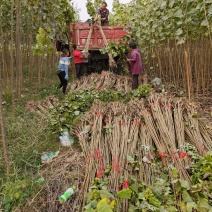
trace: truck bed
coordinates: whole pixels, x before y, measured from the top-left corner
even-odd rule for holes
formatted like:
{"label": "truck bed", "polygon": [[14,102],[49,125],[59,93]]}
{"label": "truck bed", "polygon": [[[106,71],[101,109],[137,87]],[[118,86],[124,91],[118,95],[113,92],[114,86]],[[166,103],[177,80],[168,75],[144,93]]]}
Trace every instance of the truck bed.
{"label": "truck bed", "polygon": [[[86,23],[80,23],[72,24],[70,25],[70,29],[72,32],[72,43],[78,45],[80,50],[83,50],[86,44],[90,28],[89,23],[85,22]],[[128,33],[124,31],[124,27],[122,26],[102,26],[103,31],[108,42],[112,42],[112,41],[117,43],[118,42]],[[99,28],[98,25],[96,26],[94,26],[90,41],[89,50],[100,50],[98,49],[105,47],[104,42]]]}

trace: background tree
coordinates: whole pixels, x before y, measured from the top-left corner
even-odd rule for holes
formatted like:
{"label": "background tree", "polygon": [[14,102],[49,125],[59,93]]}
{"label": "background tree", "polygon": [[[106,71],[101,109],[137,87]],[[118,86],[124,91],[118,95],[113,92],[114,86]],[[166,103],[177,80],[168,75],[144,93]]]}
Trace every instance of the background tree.
{"label": "background tree", "polygon": [[212,0],[206,0],[202,1],[198,0],[189,0],[185,2],[180,0],[156,0],[133,0],[127,5],[120,4],[118,0],[114,0],[113,7],[114,14],[110,17],[110,23],[117,25],[121,25],[130,26],[132,31],[132,38],[139,46],[144,55],[143,55],[146,65],[145,67],[148,73],[162,78],[178,87],[182,85],[182,81],[186,89],[187,93],[201,93],[206,94],[210,93],[212,72],[210,68],[212,64],[210,58],[212,47],[211,43],[212,17]]}
{"label": "background tree", "polygon": [[55,53],[55,37],[68,43],[69,31],[69,23],[75,22],[76,15],[71,1],[65,0],[54,0],[52,1],[48,0],[44,1],[40,0],[32,1],[34,0],[27,0],[23,1],[17,0],[11,1],[3,0],[0,2],[1,14],[1,23],[0,27],[1,37],[1,48],[0,52],[1,62],[0,64],[2,69],[1,76],[3,80],[3,84],[2,88],[8,99],[14,98],[16,95],[19,99],[25,82],[37,82],[39,88],[45,75],[47,74],[46,71],[53,67],[56,61],[54,57],[50,55]]}
{"label": "background tree", "polygon": [[87,0],[86,6],[87,10],[87,12],[93,20],[95,17],[95,15],[97,10],[101,5],[102,1],[101,0],[97,0],[91,1],[93,0]]}

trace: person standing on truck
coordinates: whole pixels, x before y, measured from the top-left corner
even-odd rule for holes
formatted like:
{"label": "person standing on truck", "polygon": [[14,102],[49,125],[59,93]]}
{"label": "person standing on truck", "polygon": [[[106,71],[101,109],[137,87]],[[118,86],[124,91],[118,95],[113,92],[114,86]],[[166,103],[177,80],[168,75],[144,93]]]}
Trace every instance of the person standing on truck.
{"label": "person standing on truck", "polygon": [[82,57],[82,52],[79,50],[77,45],[75,43],[73,46],[74,52],[73,50],[74,63],[75,61],[76,76],[79,80],[82,75],[83,75],[82,70],[82,66],[83,62]]}
{"label": "person standing on truck", "polygon": [[140,75],[143,71],[142,63],[140,53],[138,49],[136,48],[136,44],[132,42],[129,45],[131,51],[130,58],[131,59],[127,59],[130,63],[130,72],[132,77],[133,85],[132,83],[132,88],[133,90],[138,88],[138,81],[139,73]]}
{"label": "person standing on truck", "polygon": [[108,15],[109,17],[109,10],[107,8],[107,4],[106,2],[102,2],[101,8],[98,9],[96,13],[96,16],[94,20],[96,21],[98,17],[99,16],[100,16],[101,22],[101,26],[109,26]]}
{"label": "person standing on truck", "polygon": [[59,84],[58,89],[62,88],[62,90],[64,94],[66,93],[66,89],[68,82],[68,65],[69,67],[71,57],[69,57],[69,50],[64,48],[62,51],[58,67],[57,72],[57,74],[60,80],[60,86]]}

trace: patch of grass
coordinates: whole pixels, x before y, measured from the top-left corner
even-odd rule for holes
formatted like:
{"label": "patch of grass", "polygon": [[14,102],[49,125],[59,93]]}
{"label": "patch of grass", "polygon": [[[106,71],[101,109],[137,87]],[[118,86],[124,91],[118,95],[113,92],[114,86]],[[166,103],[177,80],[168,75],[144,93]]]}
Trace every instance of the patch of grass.
{"label": "patch of grass", "polygon": [[23,205],[29,197],[34,196],[40,188],[41,185],[37,182],[35,180],[33,177],[29,177],[25,176],[20,179],[18,178],[13,178],[13,180],[7,180],[9,181],[3,183],[1,192],[0,197],[2,206],[0,207],[6,211],[14,211]]}
{"label": "patch of grass", "polygon": [[57,86],[56,84],[52,84],[49,88],[41,88],[38,94],[38,98],[41,99],[42,99],[50,95],[57,95],[59,92],[58,88],[57,90]]}
{"label": "patch of grass", "polygon": [[39,190],[40,186],[36,181],[41,177],[39,172],[42,167],[41,161],[41,157],[42,153],[46,152],[57,151],[59,147],[58,135],[52,134],[49,128],[46,120],[42,118],[35,114],[28,112],[26,108],[20,104],[17,104],[14,112],[12,112],[10,106],[6,108],[4,113],[5,119],[5,126],[8,149],[9,156],[11,164],[11,170],[9,176],[7,176],[4,167],[3,152],[0,146],[0,179],[1,177],[0,185],[2,189],[0,196],[0,201],[3,205],[2,206],[6,211],[10,211],[14,210],[14,208],[24,204],[28,197],[32,196]]}
{"label": "patch of grass", "polygon": [[[4,113],[5,123],[6,139],[10,163],[10,172],[8,176],[6,174],[2,145],[0,145],[0,185],[1,189],[0,196],[0,208],[4,211],[14,211],[17,209],[22,207],[26,203],[27,199],[33,197],[40,190],[42,185],[43,185],[41,173],[45,165],[41,165],[41,155],[45,152],[59,151],[60,146],[58,134],[53,134],[46,119],[41,117],[37,114],[28,112],[25,106],[28,101],[38,101],[43,99],[50,95],[56,95],[58,99],[64,99],[64,95],[61,90],[57,90],[59,80],[55,72],[49,74],[45,79],[43,78],[39,90],[36,76],[30,83],[28,79],[24,81],[21,93],[21,98],[15,100],[15,107],[13,108],[11,104],[12,102],[10,90],[5,89],[4,94]],[[71,73],[69,83],[71,83]]]}
{"label": "patch of grass", "polygon": [[[55,150],[51,148],[58,147],[55,142],[57,139],[55,134],[54,136],[49,129],[47,121],[36,114],[28,112],[24,106],[16,107],[15,116],[10,112],[6,112],[6,134],[8,142],[9,152],[11,152],[12,160],[16,161],[16,166],[21,166],[25,163],[23,160],[33,163],[37,156],[44,151],[50,151]],[[35,154],[34,155],[33,151],[38,153]]]}

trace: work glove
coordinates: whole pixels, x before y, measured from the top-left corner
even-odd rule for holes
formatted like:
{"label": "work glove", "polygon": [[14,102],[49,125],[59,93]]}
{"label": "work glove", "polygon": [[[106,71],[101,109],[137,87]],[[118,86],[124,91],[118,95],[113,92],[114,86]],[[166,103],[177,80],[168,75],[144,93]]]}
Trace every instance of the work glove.
{"label": "work glove", "polygon": [[68,80],[68,75],[65,75],[64,79],[67,80]]}

